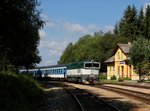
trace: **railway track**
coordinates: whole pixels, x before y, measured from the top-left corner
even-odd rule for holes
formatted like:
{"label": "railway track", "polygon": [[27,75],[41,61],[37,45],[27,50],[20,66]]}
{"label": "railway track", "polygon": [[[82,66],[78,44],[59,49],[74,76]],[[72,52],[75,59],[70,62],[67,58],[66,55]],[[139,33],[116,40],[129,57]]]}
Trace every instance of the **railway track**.
{"label": "railway track", "polygon": [[[122,84],[110,83],[106,83],[108,84],[112,85],[110,84],[114,85],[123,86],[135,87],[136,88],[146,89],[150,89],[150,86],[145,86],[140,84],[136,85],[132,84],[124,84],[126,83]],[[99,84],[102,85],[104,84]]]}
{"label": "railway track", "polygon": [[111,91],[121,94],[122,94],[126,96],[130,97],[143,102],[150,105],[150,94],[148,94],[144,93],[131,90],[125,89],[114,87],[109,86],[105,86],[101,85],[103,86],[97,85],[91,87],[95,87],[100,88]]}
{"label": "railway track", "polygon": [[102,100],[96,96],[86,91],[70,86],[64,88],[72,95],[72,96],[76,102],[79,107],[80,107],[80,111],[99,111],[97,110],[104,111],[119,111],[118,109],[111,105],[106,102],[107,101]]}

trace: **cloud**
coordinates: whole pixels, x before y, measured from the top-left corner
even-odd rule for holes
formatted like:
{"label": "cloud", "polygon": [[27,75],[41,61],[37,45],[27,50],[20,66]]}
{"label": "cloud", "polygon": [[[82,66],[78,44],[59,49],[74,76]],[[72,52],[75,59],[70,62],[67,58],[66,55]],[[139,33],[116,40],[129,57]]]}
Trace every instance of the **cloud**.
{"label": "cloud", "polygon": [[45,23],[45,27],[52,28],[50,27],[55,27],[56,25],[54,21],[50,20],[48,16],[44,14],[40,14],[40,16]]}
{"label": "cloud", "polygon": [[150,3],[145,3],[144,7],[143,8],[144,15],[146,13],[146,9],[149,4],[150,7]]}
{"label": "cloud", "polygon": [[70,32],[73,33],[79,33],[83,35],[84,34],[93,34],[95,32],[100,30],[100,28],[94,24],[90,24],[83,26],[85,25],[81,25],[76,23],[65,22],[67,23],[64,23],[63,28],[70,33]]}
{"label": "cloud", "polygon": [[81,25],[67,22],[65,23],[64,24],[64,28],[69,31],[74,32],[80,32],[85,33],[86,31],[86,29],[82,26]]}
{"label": "cloud", "polygon": [[90,24],[84,25],[77,23],[69,22],[61,20],[56,20],[49,22],[50,20],[47,15],[42,15],[43,19],[48,21],[44,27],[44,29],[40,30],[39,31],[40,38],[41,38],[39,47],[38,47],[40,52],[40,56],[42,56],[42,62],[38,65],[50,65],[57,64],[57,62],[65,49],[69,42],[76,42],[79,38],[80,37],[86,34],[94,34],[94,32],[99,32],[100,30],[105,31],[104,32],[114,29],[113,28],[112,26],[107,26],[102,30],[102,28],[99,26],[95,24]]}
{"label": "cloud", "polygon": [[105,26],[104,31],[105,32],[110,32],[108,31],[113,32],[114,28],[114,26]]}
{"label": "cloud", "polygon": [[65,41],[61,42],[56,41],[52,41],[48,40],[50,41],[41,41],[40,44],[39,48],[43,48],[47,50],[48,51],[48,55],[53,56],[60,56],[65,48],[69,42]]}
{"label": "cloud", "polygon": [[41,41],[39,47],[38,47],[40,51],[40,56],[42,56],[42,60],[40,64],[38,65],[44,66],[57,64],[57,62],[62,54],[65,48],[68,44],[69,42],[65,40],[62,42],[63,41],[59,41],[47,39],[48,40]]}
{"label": "cloud", "polygon": [[41,40],[45,40],[47,36],[47,33],[43,30],[39,30],[39,35],[41,39]]}

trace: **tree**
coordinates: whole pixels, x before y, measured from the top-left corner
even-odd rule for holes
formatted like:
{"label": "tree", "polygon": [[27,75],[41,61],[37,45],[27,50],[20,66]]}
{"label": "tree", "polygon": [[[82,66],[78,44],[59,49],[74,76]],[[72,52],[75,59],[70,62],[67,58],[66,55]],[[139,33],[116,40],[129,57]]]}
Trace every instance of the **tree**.
{"label": "tree", "polygon": [[136,38],[137,33],[138,35],[137,31],[138,33],[137,18],[137,11],[135,7],[136,6],[128,6],[126,10],[125,9],[124,14],[119,23],[119,35],[125,37],[132,39],[130,40],[135,40]]}
{"label": "tree", "polygon": [[74,52],[73,54],[74,47],[72,43],[69,43],[65,49],[62,55],[61,56],[59,62],[58,60],[58,64],[63,64],[70,63],[74,61]]}
{"label": "tree", "polygon": [[117,23],[116,24],[114,27],[114,30],[113,31],[115,35],[119,35],[119,27]]}
{"label": "tree", "polygon": [[132,60],[130,60],[133,65],[134,66],[136,71],[139,75],[139,79],[141,82],[141,76],[144,74],[149,73],[150,69],[150,55],[149,57],[150,53],[150,41],[147,40],[143,38],[139,38],[139,39],[136,40],[138,41],[134,41],[133,44],[132,48],[130,50],[129,55],[131,59]]}
{"label": "tree", "polygon": [[144,19],[145,24],[145,28],[143,29],[145,29],[144,34],[145,34],[145,38],[150,39],[150,5],[148,5],[146,9],[145,16],[145,21]]}
{"label": "tree", "polygon": [[108,59],[108,58],[112,56],[114,48],[115,48],[118,42],[125,43],[129,42],[128,41],[128,38],[120,37],[115,37],[115,35],[111,33],[106,33],[102,35],[100,34],[96,34],[92,36],[90,35],[86,35],[81,37],[74,45],[71,43],[70,42],[61,56],[59,62],[57,63],[67,63],[74,62],[85,61],[89,61],[93,60],[96,61],[101,62],[101,72],[107,71],[106,70],[106,64],[104,64],[104,61]]}
{"label": "tree", "polygon": [[[7,68],[3,67],[4,64],[7,65],[11,65],[16,68],[17,68],[20,66],[25,66],[27,67],[35,65],[35,64],[40,62],[40,58],[38,54],[37,47],[39,43],[39,37],[38,30],[42,27],[44,23],[41,19],[40,16],[40,12],[35,8],[40,4],[36,1],[38,0],[1,0],[0,3],[0,26],[2,27],[0,31],[0,62],[3,61],[3,63],[0,63],[1,64],[0,69],[3,69],[8,70]],[[5,53],[5,55],[2,54]]]}
{"label": "tree", "polygon": [[145,23],[144,19],[145,19],[144,15],[143,8],[141,8],[138,16],[138,35],[136,36],[143,37],[144,37],[144,33],[146,33],[144,31],[145,27]]}

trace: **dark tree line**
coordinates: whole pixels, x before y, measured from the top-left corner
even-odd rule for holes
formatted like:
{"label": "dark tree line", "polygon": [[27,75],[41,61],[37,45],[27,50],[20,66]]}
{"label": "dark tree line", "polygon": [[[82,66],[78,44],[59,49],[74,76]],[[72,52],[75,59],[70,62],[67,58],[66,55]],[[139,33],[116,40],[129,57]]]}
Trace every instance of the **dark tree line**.
{"label": "dark tree line", "polygon": [[0,33],[0,71],[11,69],[18,69],[20,65],[21,66],[26,66],[24,67],[28,68],[35,65],[35,64],[40,62],[41,58],[38,54],[37,45],[38,47],[39,41],[39,36],[38,31],[41,27],[42,28],[44,22],[41,19],[39,14],[41,13],[35,8],[40,4],[36,1],[38,0],[1,0],[0,3],[0,24],[1,28]]}

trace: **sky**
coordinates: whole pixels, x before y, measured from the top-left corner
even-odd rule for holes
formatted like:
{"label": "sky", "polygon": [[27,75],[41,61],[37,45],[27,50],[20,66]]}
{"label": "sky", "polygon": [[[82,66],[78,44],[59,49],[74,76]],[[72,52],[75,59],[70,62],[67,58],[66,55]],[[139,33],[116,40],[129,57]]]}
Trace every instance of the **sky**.
{"label": "sky", "polygon": [[100,30],[104,32],[111,31],[113,30],[115,24],[120,20],[123,15],[124,10],[126,9],[128,5],[135,5],[138,11],[141,7],[145,8],[147,4],[150,4],[150,0],[37,0],[42,4],[36,9],[40,10],[41,14],[40,13],[41,19],[45,21],[45,24],[43,28],[39,30],[40,40],[39,47],[38,45],[39,54],[42,58],[42,60],[38,66],[42,66],[55,65],[59,61],[60,57],[68,44],[68,43],[72,42],[73,43],[77,42],[79,38],[87,34],[94,34],[94,32],[99,32]]}

